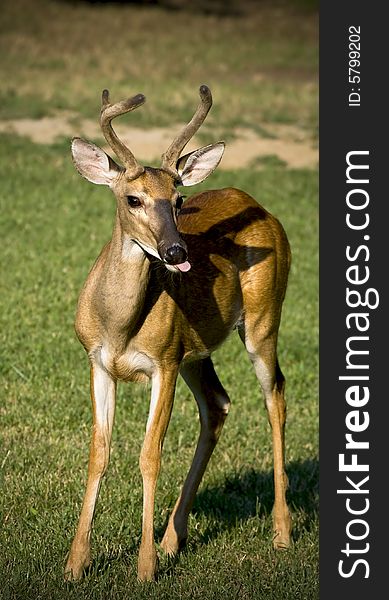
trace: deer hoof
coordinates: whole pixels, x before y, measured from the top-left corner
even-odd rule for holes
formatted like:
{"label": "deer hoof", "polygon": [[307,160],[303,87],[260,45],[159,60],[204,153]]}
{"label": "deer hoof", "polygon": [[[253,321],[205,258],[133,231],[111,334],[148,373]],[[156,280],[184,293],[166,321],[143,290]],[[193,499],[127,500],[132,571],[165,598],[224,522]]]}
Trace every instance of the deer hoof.
{"label": "deer hoof", "polygon": [[158,568],[158,558],[155,550],[148,556],[143,555],[145,554],[140,553],[138,561],[138,569],[137,578],[139,582],[148,582],[155,581]]}

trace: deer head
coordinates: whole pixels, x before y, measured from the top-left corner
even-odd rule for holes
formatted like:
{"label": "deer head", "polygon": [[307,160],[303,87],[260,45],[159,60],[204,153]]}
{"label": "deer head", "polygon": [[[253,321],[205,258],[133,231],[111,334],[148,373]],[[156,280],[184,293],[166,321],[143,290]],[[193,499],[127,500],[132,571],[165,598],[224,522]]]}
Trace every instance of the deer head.
{"label": "deer head", "polygon": [[204,84],[200,88],[200,103],[191,120],[176,137],[162,157],[161,168],[145,167],[140,165],[130,150],[118,137],[111,126],[112,119],[138,108],[145,102],[145,97],[141,94],[114,104],[110,103],[108,90],[103,91],[100,123],[105,139],[122,163],[121,167],[99,147],[80,138],[73,138],[71,147],[74,164],[81,175],[92,183],[110,186],[117,200],[119,222],[124,239],[137,243],[145,252],[161,260],[169,270],[187,271],[191,268],[188,260],[186,244],[181,238],[177,229],[177,215],[184,199],[176,186],[190,186],[202,182],[218,166],[224,151],[224,141],[202,147],[181,157],[181,152],[202,124],[212,104],[211,91]]}

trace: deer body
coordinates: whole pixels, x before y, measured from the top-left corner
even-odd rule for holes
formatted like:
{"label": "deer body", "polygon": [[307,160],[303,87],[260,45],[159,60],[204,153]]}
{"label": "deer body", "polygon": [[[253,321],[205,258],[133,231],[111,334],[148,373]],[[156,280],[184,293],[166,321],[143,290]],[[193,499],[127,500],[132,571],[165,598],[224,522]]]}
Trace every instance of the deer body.
{"label": "deer body", "polygon": [[[176,554],[187,538],[187,521],[198,487],[227,415],[230,401],[214,370],[210,356],[234,328],[238,329],[262,386],[273,434],[275,491],[274,513],[275,547],[284,548],[289,545],[290,518],[285,499],[284,444],[285,403],[283,393],[284,379],[278,365],[276,349],[278,331],[290,260],[289,244],[281,224],[246,193],[232,188],[205,192],[192,196],[182,207],[176,184],[191,185],[213,170],[221,157],[221,144],[201,149],[183,158],[178,157],[193,130],[193,118],[185,139],[179,138],[175,154],[169,149],[165,156],[162,169],[142,168],[134,161],[124,171],[97,147],[81,140],[73,141],[73,156],[77,169],[91,182],[109,184],[117,199],[116,219],[111,241],[105,246],[91,271],[80,296],[76,321],[76,331],[90,358],[93,426],[87,487],[78,527],[64,571],[68,579],[78,579],[90,562],[90,539],[93,515],[101,480],[108,466],[117,381],[152,381],[150,409],[140,461],[144,492],[142,534],[138,565],[138,579],[153,580],[157,566],[153,524],[155,489],[160,466],[162,446],[172,410],[176,381],[179,372],[192,391],[199,408],[201,430],[192,465],[171,516],[161,545],[168,554]],[[122,149],[116,139],[112,145],[118,154]],[[203,87],[201,109],[206,114]],[[106,93],[105,106],[111,110]]]}

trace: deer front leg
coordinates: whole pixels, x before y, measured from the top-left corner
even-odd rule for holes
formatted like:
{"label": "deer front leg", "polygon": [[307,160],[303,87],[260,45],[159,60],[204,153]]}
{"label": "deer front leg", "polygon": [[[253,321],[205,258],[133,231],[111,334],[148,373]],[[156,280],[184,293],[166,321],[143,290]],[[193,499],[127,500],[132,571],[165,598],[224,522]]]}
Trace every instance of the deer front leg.
{"label": "deer front leg", "polygon": [[154,511],[156,484],[160,469],[162,448],[166,432],[170,419],[173,403],[177,371],[170,372],[159,372],[154,375],[152,381],[152,392],[150,408],[145,437],[140,456],[140,468],[143,480],[143,505],[142,536],[138,560],[138,581],[149,581],[154,580],[157,569],[157,555],[154,540]]}
{"label": "deer front leg", "polygon": [[65,580],[72,581],[80,579],[84,571],[90,565],[90,541],[93,516],[102,478],[106,471],[109,462],[110,446],[114,415],[116,388],[116,383],[101,366],[94,364],[91,368],[91,393],[93,412],[93,424],[86,491],[76,533],[71,546],[65,569]]}

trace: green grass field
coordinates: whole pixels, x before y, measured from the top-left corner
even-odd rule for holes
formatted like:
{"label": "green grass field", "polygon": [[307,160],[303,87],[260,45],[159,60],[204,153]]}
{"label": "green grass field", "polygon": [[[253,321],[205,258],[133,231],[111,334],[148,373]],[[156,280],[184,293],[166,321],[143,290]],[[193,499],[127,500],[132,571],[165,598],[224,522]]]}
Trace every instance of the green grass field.
{"label": "green grass field", "polygon": [[[233,402],[230,414],[191,513],[188,546],[174,563],[161,556],[159,579],[153,584],[137,584],[136,565],[141,529],[142,491],[138,460],[147,418],[149,387],[120,384],[109,472],[103,484],[95,517],[92,567],[82,583],[66,584],[61,574],[79,514],[86,476],[91,421],[88,360],[72,329],[78,291],[103,244],[110,238],[115,205],[109,191],[85,182],[76,173],[70,159],[68,139],[52,145],[37,145],[22,137],[0,136],[0,232],[1,236],[0,345],[0,599],[120,599],[124,598],[313,600],[318,597],[318,272],[317,173],[313,170],[291,170],[273,161],[264,162],[260,170],[217,171],[199,189],[233,185],[247,191],[282,221],[291,243],[293,261],[280,331],[279,357],[287,382],[288,416],[286,434],[287,471],[290,484],[288,495],[294,525],[292,549],[279,553],[272,551],[271,511],[273,500],[271,437],[261,393],[242,344],[235,333],[214,356],[215,367]],[[207,130],[228,128],[233,122],[271,125],[279,119],[316,130],[316,109],[314,16],[298,5],[273,10],[266,2],[263,15],[257,15],[256,28],[266,16],[270,24],[258,32],[249,18],[242,23],[242,46],[234,56],[226,32],[237,40],[231,19],[151,9],[150,34],[155,35],[153,51],[140,32],[148,10],[144,8],[47,2],[40,3],[57,15],[51,26],[56,42],[52,51],[42,52],[50,24],[34,12],[15,11],[27,2],[15,0],[4,13],[2,32],[8,51],[0,66],[6,82],[0,117],[36,116],[63,108],[96,118],[96,99],[105,85],[115,88],[115,95],[162,90],[158,101],[139,125],[172,123],[171,101],[177,109],[174,118],[188,117],[193,103],[193,90],[206,80],[220,98]],[[195,404],[186,386],[180,381],[164,451],[156,505],[156,540],[158,544],[190,463],[199,430]],[[146,79],[135,63],[121,64],[120,11],[136,20],[136,46],[148,71]],[[87,45],[77,65],[74,61],[82,40],[80,14],[86,27],[101,32],[108,16],[114,24],[114,32],[109,30],[103,51],[97,34],[95,46],[86,30]],[[190,41],[187,66],[177,60],[171,73],[176,35],[185,22]],[[269,74],[260,85],[253,75],[261,62]],[[38,50],[15,69],[27,45]],[[208,60],[200,55],[204,42],[200,30],[208,41]],[[209,25],[220,19],[220,34]],[[150,68],[158,54],[159,70]],[[301,96],[294,98],[300,80]],[[244,116],[238,109],[245,102]]]}

